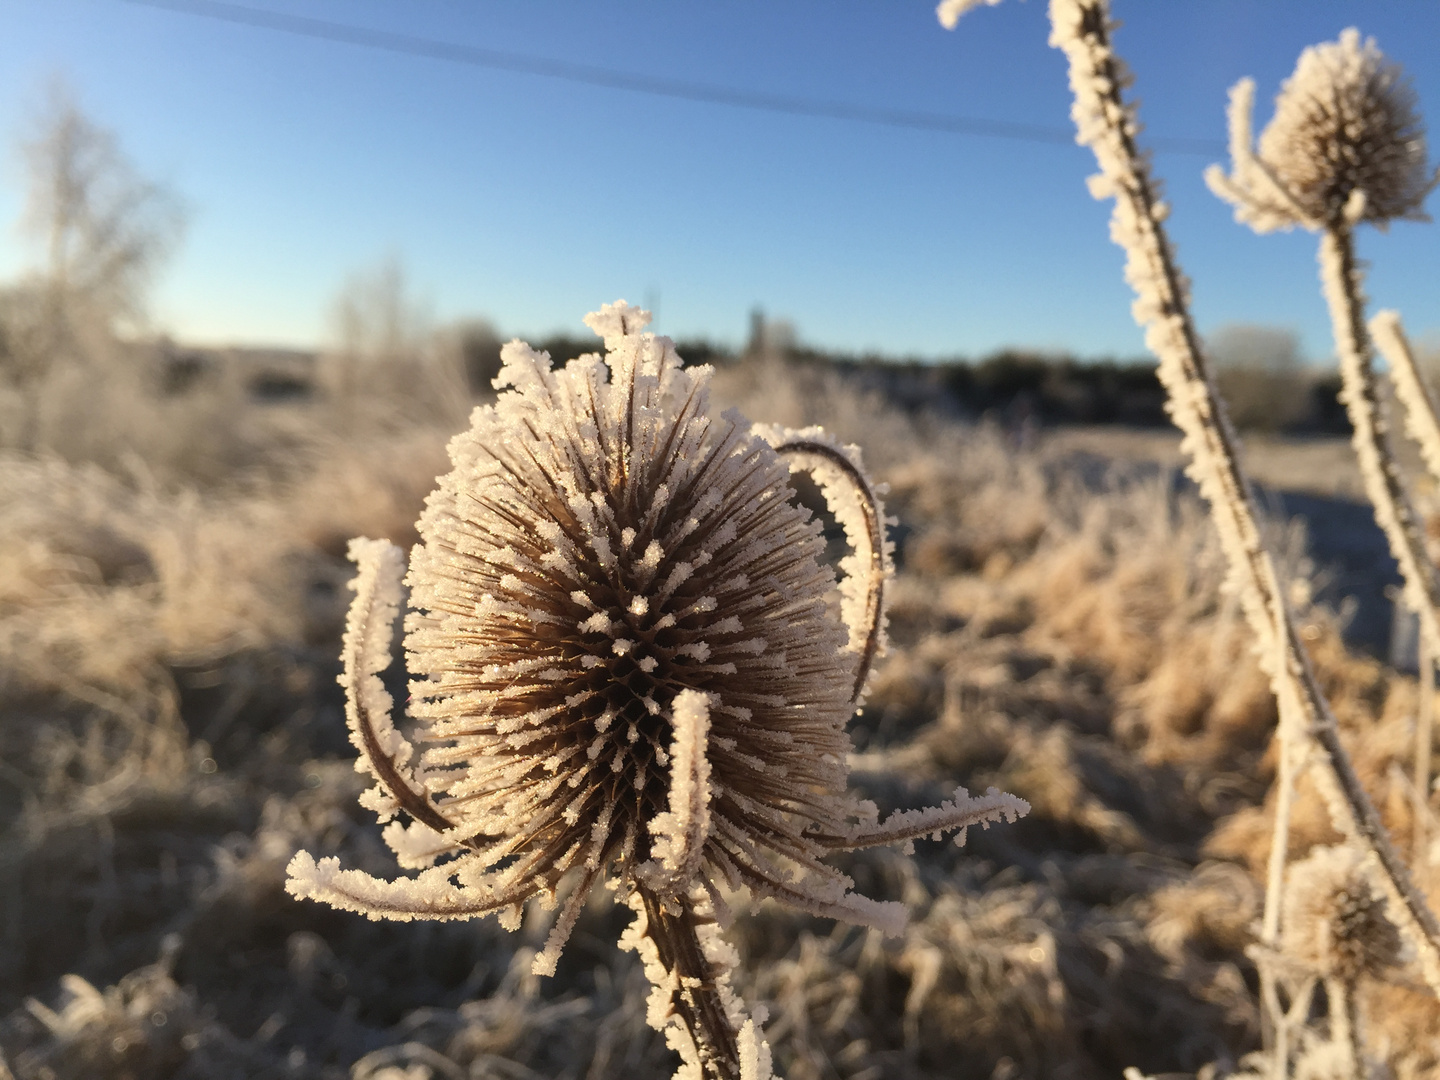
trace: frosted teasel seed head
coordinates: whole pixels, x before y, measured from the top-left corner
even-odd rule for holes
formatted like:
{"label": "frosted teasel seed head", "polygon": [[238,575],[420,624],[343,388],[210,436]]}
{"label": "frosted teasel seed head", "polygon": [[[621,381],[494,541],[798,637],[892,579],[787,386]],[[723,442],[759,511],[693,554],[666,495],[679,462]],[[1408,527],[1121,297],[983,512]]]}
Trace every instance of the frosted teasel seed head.
{"label": "frosted teasel seed head", "polygon": [[1386,914],[1386,901],[1375,894],[1363,865],[1366,855],[1351,845],[1319,846],[1289,867],[1285,886],[1281,946],[1285,957],[1323,978],[1336,978],[1351,984],[1362,974],[1375,975],[1400,960],[1401,944],[1399,933]]}
{"label": "frosted teasel seed head", "polygon": [[1235,206],[1236,218],[1262,233],[1299,226],[1313,231],[1339,224],[1352,225],[1364,222],[1381,225],[1395,219],[1427,220],[1421,205],[1440,177],[1428,164],[1425,135],[1413,88],[1398,64],[1388,61],[1371,38],[1362,42],[1358,31],[1350,27],[1336,41],[1307,48],[1277,97],[1275,114],[1253,149],[1251,130],[1254,82],[1244,78],[1231,90],[1228,114],[1232,170],[1228,176],[1217,164],[1206,171],[1206,179],[1214,194]]}
{"label": "frosted teasel seed head", "polygon": [[[809,912],[899,932],[905,911],[853,894],[850,880],[823,860],[830,851],[914,839],[1019,816],[1029,805],[996,790],[877,820],[876,808],[847,792],[848,723],[873,658],[884,647],[884,588],[891,571],[883,508],[853,449],[817,430],[754,429],[736,412],[710,416],[708,367],[684,368],[669,339],[643,332],[650,316],[620,301],[586,317],[607,348],[554,370],[549,357],[517,341],[504,347],[496,403],[479,408],[449,449],[454,467],[427,501],[409,566],[410,610],[405,619],[413,718],[425,750],[418,755],[389,718],[391,702],[378,677],[390,662],[389,629],[402,600],[403,554],[383,541],[356,540],[351,554],[359,566],[344,653],[349,722],[360,769],[377,779],[364,803],[389,821],[384,835],[412,876],[388,882],[300,852],[290,864],[289,891],[378,918],[467,918],[496,912],[512,927],[529,899],[562,908],[535,970],[549,974],[591,888],[599,880],[677,911],[741,886]],[[823,564],[820,525],[792,501],[787,460],[815,472],[851,542],[838,621],[826,604],[836,576]]]}

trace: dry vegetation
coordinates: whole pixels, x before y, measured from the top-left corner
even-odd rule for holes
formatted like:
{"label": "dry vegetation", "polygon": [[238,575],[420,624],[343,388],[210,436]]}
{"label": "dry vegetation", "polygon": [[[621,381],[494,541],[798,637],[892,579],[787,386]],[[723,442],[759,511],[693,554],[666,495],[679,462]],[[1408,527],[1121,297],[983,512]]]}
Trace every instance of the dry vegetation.
{"label": "dry vegetation", "polygon": [[[735,989],[764,1012],[777,1067],[787,1077],[1092,1077],[1141,1073],[1417,1078],[1440,1073],[1434,902],[1440,891],[1440,830],[1428,767],[1434,692],[1353,646],[1377,638],[1343,599],[1374,580],[1316,570],[1302,523],[1263,520],[1193,325],[1147,161],[1137,150],[1104,0],[1055,0],[1056,42],[1070,57],[1081,134],[1102,168],[1091,190],[1117,202],[1113,226],[1198,488],[1155,462],[1176,454],[1164,441],[971,425],[895,403],[832,370],[757,353],[716,373],[715,393],[751,418],[862,442],[871,471],[888,484],[899,573],[890,589],[890,643],[853,730],[850,783],[885,812],[995,785],[1029,802],[1028,817],[967,840],[839,855],[859,894],[906,905],[911,923],[898,938],[765,904],[737,904]],[[533,974],[557,916],[532,903],[517,934],[494,922],[373,923],[286,895],[286,866],[300,849],[381,875],[393,864],[356,798],[366,785],[347,743],[339,667],[351,536],[415,543],[417,519],[492,343],[484,326],[437,334],[411,317],[396,266],[352,282],[315,395],[259,401],[232,372],[175,387],[165,353],[121,342],[163,230],[141,228],[129,263],[85,207],[40,206],[51,233],[49,270],[3,292],[0,487],[0,1079],[322,1077],[380,1080],[669,1075],[675,1058],[647,1019],[645,965],[612,945],[631,913],[604,890],[591,892],[553,978]],[[1333,446],[1266,441],[1249,458],[1268,490],[1371,500],[1401,567],[1428,661],[1440,654],[1440,599],[1422,489],[1414,502],[1391,444],[1367,330],[1352,229],[1417,211],[1432,181],[1399,74],[1352,33],[1303,57],[1287,95],[1332,77],[1371,124],[1333,124],[1329,108],[1285,101],[1252,154],[1247,83],[1232,95],[1234,171],[1210,181],[1259,230],[1298,224],[1319,232],[1359,466],[1338,470]],[[1426,466],[1440,471],[1440,423],[1394,315],[1375,322]],[[1297,157],[1316,124],[1341,141],[1368,132],[1399,155],[1392,175],[1384,153]],[[846,546],[817,486],[797,479],[795,498],[822,517],[833,562]],[[75,146],[113,157],[115,147],[63,110]],[[129,267],[119,279],[91,280],[78,271],[100,264]],[[36,143],[41,164],[66,164],[55,144]],[[408,685],[398,663],[384,677],[393,694]],[[948,0],[943,18],[978,1]]]}
{"label": "dry vegetation", "polygon": [[[395,425],[352,439],[316,434],[283,469],[241,469],[201,484],[12,453],[2,463],[0,633],[5,653],[3,778],[5,916],[0,1043],[16,1077],[667,1075],[673,1059],[643,1018],[644,981],[635,958],[612,947],[630,913],[601,892],[591,900],[554,980],[528,974],[548,927],[539,911],[513,936],[489,921],[432,925],[374,924],[285,896],[284,866],[299,847],[382,872],[390,860],[363,817],[335,679],[344,601],[343,538],[364,534],[410,543],[421,498],[443,466],[444,429]],[[913,858],[886,851],[849,856],[844,866],[867,895],[909,903],[913,922],[902,940],[765,907],[738,918],[739,989],[772,1010],[767,1032],[785,1076],[1114,1076],[1131,1064],[1150,1072],[1230,1069],[1258,1040],[1252,944],[1267,850],[1273,704],[1235,605],[1220,593],[1224,564],[1198,499],[1170,474],[1119,466],[1104,472],[1058,443],[1018,451],[1006,433],[898,412],[817,371],[754,363],[721,372],[721,390],[754,417],[793,425],[822,421],[844,439],[864,438],[873,472],[890,483],[901,559],[892,615],[893,648],[857,721],[854,782],[885,809],[946,797],[955,780],[1014,791],[1036,807],[1022,823],[971,835],[966,849],[921,841]],[[1415,683],[1345,649],[1335,617],[1315,607],[1302,624],[1364,777],[1401,841],[1411,826],[1407,773]],[[1427,1031],[1440,1014],[1414,987],[1380,983],[1393,1063],[1407,1076],[1434,1065]],[[1319,800],[1306,789],[1295,813],[1295,851],[1335,839]],[[228,412],[238,429],[275,422],[262,404]],[[305,430],[324,432],[324,404],[280,405],[310,412]],[[1306,568],[1289,532],[1298,592]]]}

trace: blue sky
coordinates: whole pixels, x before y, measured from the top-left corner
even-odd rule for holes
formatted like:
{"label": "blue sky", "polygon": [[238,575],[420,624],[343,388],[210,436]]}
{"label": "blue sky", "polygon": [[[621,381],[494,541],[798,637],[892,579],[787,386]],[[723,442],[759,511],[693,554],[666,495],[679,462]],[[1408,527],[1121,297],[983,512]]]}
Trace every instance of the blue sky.
{"label": "blue sky", "polygon": [[[1127,357],[1144,352],[1106,224],[1108,209],[1085,194],[1089,153],[1071,145],[921,131],[685,101],[360,47],[115,0],[5,0],[0,49],[0,140],[14,147],[55,75],[66,79],[84,110],[115,133],[139,169],[176,189],[192,208],[188,236],[156,287],[155,322],[183,340],[313,344],[325,339],[330,300],[348,275],[396,254],[439,319],[484,314],[506,333],[582,332],[580,316],[616,296],[656,305],[661,332],[739,343],[752,306],[793,322],[803,340],[830,348],[930,355],[981,354],[1008,345]],[[967,116],[1068,130],[1064,58],[1049,48],[1043,0],[982,9],[946,33],[926,0],[584,0],[242,0],[267,10],[665,79],[867,106]],[[1440,116],[1440,5],[1430,0],[1116,0],[1119,49],[1133,68],[1147,131],[1158,137],[1223,142],[1225,90],[1243,74],[1257,78],[1260,123],[1301,49],[1355,24],[1411,73],[1424,110]],[[1251,321],[1296,329],[1310,357],[1330,355],[1310,235],[1254,237],[1202,185],[1207,156],[1165,152],[1155,158],[1174,208],[1170,228],[1194,287],[1200,329]],[[1401,308],[1415,337],[1440,335],[1440,235],[1433,226],[1402,224],[1360,239],[1376,304]],[[24,176],[12,151],[0,173],[0,223],[19,216]],[[0,277],[16,274],[31,255],[14,233],[0,252]]]}

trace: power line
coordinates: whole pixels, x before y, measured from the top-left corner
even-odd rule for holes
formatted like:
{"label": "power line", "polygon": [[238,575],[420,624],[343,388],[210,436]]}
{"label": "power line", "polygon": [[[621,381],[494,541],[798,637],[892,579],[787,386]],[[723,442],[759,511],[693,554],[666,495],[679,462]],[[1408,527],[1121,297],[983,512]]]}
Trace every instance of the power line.
{"label": "power line", "polygon": [[[655,78],[533,55],[471,46],[249,7],[220,0],[124,0],[132,4],[199,16],[241,25],[478,67],[521,73],[642,94],[800,116],[816,117],[951,134],[983,136],[1050,144],[1074,145],[1074,135],[1068,129],[922,111],[904,110],[766,93],[693,82]],[[1157,137],[1146,141],[1155,151],[1223,157],[1226,145],[1217,140]]]}

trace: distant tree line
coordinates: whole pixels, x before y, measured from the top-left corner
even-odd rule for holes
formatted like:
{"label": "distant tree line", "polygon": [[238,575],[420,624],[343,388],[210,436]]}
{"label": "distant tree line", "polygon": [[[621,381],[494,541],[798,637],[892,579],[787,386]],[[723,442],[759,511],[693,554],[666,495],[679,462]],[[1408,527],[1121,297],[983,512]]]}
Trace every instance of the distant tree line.
{"label": "distant tree line", "polygon": [[[1171,423],[1164,409],[1165,396],[1151,359],[1084,359],[1071,355],[1006,348],[979,359],[954,357],[931,360],[836,353],[798,345],[769,350],[730,350],[703,339],[677,342],[677,349],[688,364],[708,363],[717,366],[762,362],[829,368],[841,377],[903,409],[940,411],[965,419],[991,418],[1005,423],[1072,424],[1116,424],[1141,427],[1165,427]],[[1220,378],[1236,424],[1244,429],[1296,434],[1348,434],[1348,424],[1337,398],[1339,374],[1295,364],[1269,364],[1243,356],[1221,365]],[[554,336],[531,343],[551,354],[557,366],[597,347],[592,338]],[[1228,356],[1239,351],[1226,345],[1226,340],[1265,328],[1226,329],[1216,339]]]}
{"label": "distant tree line", "polygon": [[[731,365],[761,363],[828,369],[858,389],[880,395],[893,406],[909,411],[932,411],[967,420],[989,419],[1008,425],[1112,424],[1163,429],[1171,423],[1164,409],[1165,396],[1150,359],[1084,359],[1071,355],[1006,348],[979,359],[953,357],[930,360],[836,353],[798,345],[763,351],[729,349],[701,338],[676,343],[687,364]],[[1341,435],[1350,432],[1344,410],[1338,403],[1339,376],[1335,372],[1303,366],[1252,362],[1243,359],[1219,365],[1219,377],[1234,423],[1243,430],[1300,435]],[[289,350],[184,350],[171,348],[166,388],[172,393],[186,391],[199,370],[240,369],[254,399],[269,400],[303,398],[327,391],[326,358]],[[453,357],[470,400],[493,395],[492,380],[498,374],[503,337],[486,322],[476,320],[450,328],[441,335],[442,353]],[[549,353],[557,367],[597,348],[596,339],[562,334],[530,339],[535,348]],[[1221,354],[1231,356],[1224,334],[1217,336]]]}

